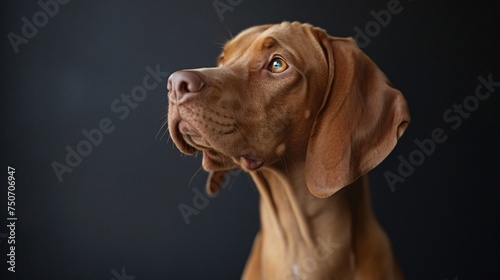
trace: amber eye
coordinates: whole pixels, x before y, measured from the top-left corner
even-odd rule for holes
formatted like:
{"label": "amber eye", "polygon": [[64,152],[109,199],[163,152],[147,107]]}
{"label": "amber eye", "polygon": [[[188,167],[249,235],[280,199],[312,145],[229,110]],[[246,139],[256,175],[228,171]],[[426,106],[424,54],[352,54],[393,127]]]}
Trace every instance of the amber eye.
{"label": "amber eye", "polygon": [[280,73],[286,70],[288,67],[287,63],[281,58],[279,57],[277,57],[273,59],[269,65],[268,69],[273,73]]}

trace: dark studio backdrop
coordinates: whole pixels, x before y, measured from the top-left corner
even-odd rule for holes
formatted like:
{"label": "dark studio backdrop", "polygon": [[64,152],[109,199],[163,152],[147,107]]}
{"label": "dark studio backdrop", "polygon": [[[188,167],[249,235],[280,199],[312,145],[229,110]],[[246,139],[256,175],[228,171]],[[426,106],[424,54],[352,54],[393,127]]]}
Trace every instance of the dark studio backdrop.
{"label": "dark studio backdrop", "polygon": [[[175,149],[163,124],[167,113],[166,76],[177,69],[212,66],[225,39],[252,25],[294,20],[312,23],[337,36],[355,36],[368,54],[404,94],[410,106],[412,122],[395,149],[384,162],[370,173],[373,208],[391,239],[395,253],[408,279],[497,279],[499,275],[499,156],[500,54],[498,14],[500,6],[498,1],[272,1],[231,0],[187,1],[93,1],[33,0],[29,1],[3,1],[1,23],[1,166],[0,213],[0,279],[239,279],[258,227],[258,194],[248,175],[241,173],[232,175],[228,186],[215,198],[200,198],[198,192],[203,191],[206,175],[200,168],[201,158],[183,156]],[[179,206],[197,210],[186,220],[179,211]],[[9,178],[9,166],[15,168],[14,178]],[[10,201],[16,204],[8,210]],[[9,271],[14,264],[15,274]]]}

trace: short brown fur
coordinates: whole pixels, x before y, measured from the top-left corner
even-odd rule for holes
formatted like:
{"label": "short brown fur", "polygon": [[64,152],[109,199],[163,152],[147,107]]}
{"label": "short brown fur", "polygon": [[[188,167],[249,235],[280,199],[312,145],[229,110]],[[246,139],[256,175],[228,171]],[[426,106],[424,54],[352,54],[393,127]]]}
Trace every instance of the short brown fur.
{"label": "short brown fur", "polygon": [[[394,147],[410,121],[409,111],[403,95],[393,87],[379,68],[360,50],[352,39],[329,36],[325,31],[307,24],[285,22],[280,24],[258,26],[247,29],[226,44],[215,68],[203,68],[176,72],[169,78],[169,130],[176,145],[183,153],[192,154],[197,150],[203,151],[203,168],[211,173],[206,187],[209,193],[217,192],[226,171],[240,167],[249,173],[256,184],[261,197],[260,207],[261,227],[241,279],[404,279],[393,256],[389,240],[372,213],[369,197],[367,173],[384,159]],[[279,58],[288,66],[282,73],[271,72],[272,61]]]}

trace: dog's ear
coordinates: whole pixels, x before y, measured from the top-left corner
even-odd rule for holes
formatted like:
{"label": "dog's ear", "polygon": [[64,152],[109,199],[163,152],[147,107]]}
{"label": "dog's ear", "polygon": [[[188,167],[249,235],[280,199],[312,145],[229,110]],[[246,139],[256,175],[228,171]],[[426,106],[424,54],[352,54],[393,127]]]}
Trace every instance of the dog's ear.
{"label": "dog's ear", "polygon": [[328,65],[328,83],[322,101],[322,105],[316,114],[308,145],[306,159],[306,182],[311,193],[318,197],[327,197],[349,184],[379,164],[391,151],[409,124],[410,116],[406,101],[400,91],[394,89],[385,75],[365,53],[360,50],[353,38],[341,38],[328,36],[323,30],[316,30],[317,36],[323,49]]}

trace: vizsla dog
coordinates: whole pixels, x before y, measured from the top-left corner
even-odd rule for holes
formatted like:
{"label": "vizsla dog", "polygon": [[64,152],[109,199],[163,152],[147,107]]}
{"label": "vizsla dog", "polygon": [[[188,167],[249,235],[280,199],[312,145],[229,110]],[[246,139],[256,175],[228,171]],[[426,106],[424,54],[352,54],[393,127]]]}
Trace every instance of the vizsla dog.
{"label": "vizsla dog", "polygon": [[191,154],[201,150],[203,156],[202,165],[209,173],[206,192],[213,194],[219,190],[225,173],[238,167],[251,174],[260,194],[261,227],[241,279],[377,279],[381,280],[404,279],[394,258],[389,240],[372,213],[366,173],[380,163],[392,150],[408,125],[410,118],[406,102],[401,92],[393,88],[385,75],[357,46],[353,39],[330,36],[323,30],[307,24],[284,22],[280,24],[258,26],[247,29],[226,44],[219,58],[217,67],[178,71],[172,74],[168,81],[169,100],[168,125],[172,139],[182,153]]}

